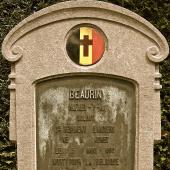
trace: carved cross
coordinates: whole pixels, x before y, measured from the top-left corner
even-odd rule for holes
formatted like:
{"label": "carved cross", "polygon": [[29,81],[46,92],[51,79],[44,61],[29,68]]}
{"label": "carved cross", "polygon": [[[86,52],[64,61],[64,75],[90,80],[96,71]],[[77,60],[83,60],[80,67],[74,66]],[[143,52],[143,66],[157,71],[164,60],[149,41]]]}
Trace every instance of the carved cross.
{"label": "carved cross", "polygon": [[89,45],[93,45],[93,40],[89,40],[89,36],[88,35],[84,35],[84,39],[82,40],[80,40],[80,44],[83,45],[84,49],[83,54],[85,55],[83,56],[88,56],[89,49]]}

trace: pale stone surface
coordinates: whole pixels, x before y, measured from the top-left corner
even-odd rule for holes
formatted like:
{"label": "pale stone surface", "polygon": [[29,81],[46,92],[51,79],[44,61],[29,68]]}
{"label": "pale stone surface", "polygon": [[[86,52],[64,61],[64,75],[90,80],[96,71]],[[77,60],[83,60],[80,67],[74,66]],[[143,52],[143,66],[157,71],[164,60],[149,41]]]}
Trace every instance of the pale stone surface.
{"label": "pale stone surface", "polygon": [[[13,62],[10,75],[11,83],[9,87],[11,99],[10,104],[10,139],[17,142],[18,170],[36,170],[36,118],[36,112],[35,89],[36,83],[45,78],[55,75],[74,73],[90,73],[115,75],[123,79],[134,83],[136,87],[136,128],[135,151],[135,170],[149,170],[153,169],[153,144],[154,140],[159,140],[161,136],[160,111],[160,92],[161,86],[158,81],[160,77],[158,63],[164,60],[167,56],[169,52],[168,44],[160,32],[148,22],[136,14],[128,10],[115,5],[102,2],[88,1],[74,1],[57,4],[44,9],[32,15],[21,22],[8,34],[3,43],[2,50],[4,56],[8,61]],[[88,24],[101,29],[106,36],[107,40],[107,47],[103,57],[96,65],[86,67],[78,66],[71,61],[67,55],[65,46],[68,33],[71,29],[80,24]]]}

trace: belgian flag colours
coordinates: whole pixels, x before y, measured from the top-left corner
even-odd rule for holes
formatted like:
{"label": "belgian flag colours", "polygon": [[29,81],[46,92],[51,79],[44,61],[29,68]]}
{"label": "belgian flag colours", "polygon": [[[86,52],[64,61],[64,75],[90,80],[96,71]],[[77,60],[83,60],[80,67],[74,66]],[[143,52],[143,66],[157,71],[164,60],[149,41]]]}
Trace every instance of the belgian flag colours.
{"label": "belgian flag colours", "polygon": [[83,65],[92,65],[96,63],[100,60],[103,55],[105,48],[105,44],[104,39],[102,34],[95,29],[90,27],[80,27],[72,32],[68,38],[66,48],[69,56],[76,64]]}

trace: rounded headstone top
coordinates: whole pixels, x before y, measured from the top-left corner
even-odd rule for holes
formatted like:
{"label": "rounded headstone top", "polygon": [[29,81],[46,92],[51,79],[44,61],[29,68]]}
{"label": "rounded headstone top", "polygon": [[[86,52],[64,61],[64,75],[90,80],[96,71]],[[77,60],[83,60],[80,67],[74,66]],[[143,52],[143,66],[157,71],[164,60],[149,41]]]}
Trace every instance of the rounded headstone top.
{"label": "rounded headstone top", "polygon": [[2,47],[2,51],[3,55],[7,60],[11,62],[15,62],[21,58],[23,51],[22,47],[15,46],[16,42],[30,32],[45,25],[59,21],[84,18],[93,19],[101,19],[106,21],[119,23],[132,28],[147,36],[149,38],[155,43],[156,46],[148,47],[146,54],[151,62],[161,62],[167,57],[169,53],[169,49],[168,44],[166,40],[162,34],[151,24],[147,21],[138,15],[122,7],[108,3],[99,1],[91,0],[86,1],[78,0],[76,1],[70,1],[59,3],[43,9],[33,14],[25,19],[12,29],[6,37],[3,42]]}

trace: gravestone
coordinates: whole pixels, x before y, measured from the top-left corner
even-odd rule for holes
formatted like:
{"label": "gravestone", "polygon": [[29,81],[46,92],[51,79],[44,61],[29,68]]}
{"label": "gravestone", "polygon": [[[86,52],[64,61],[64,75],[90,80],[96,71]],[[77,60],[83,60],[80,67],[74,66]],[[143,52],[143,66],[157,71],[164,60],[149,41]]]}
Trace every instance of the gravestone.
{"label": "gravestone", "polygon": [[4,57],[11,62],[11,73],[9,76],[11,83],[9,86],[10,92],[10,139],[17,142],[17,162],[19,170],[123,170],[149,170],[153,169],[153,142],[161,138],[160,105],[160,92],[161,86],[159,80],[162,76],[159,72],[159,63],[167,57],[169,50],[166,40],[159,31],[148,22],[136,14],[128,10],[118,6],[102,2],[92,1],[70,1],[51,6],[35,13],[18,24],[6,37],[3,43],[2,50]]}

